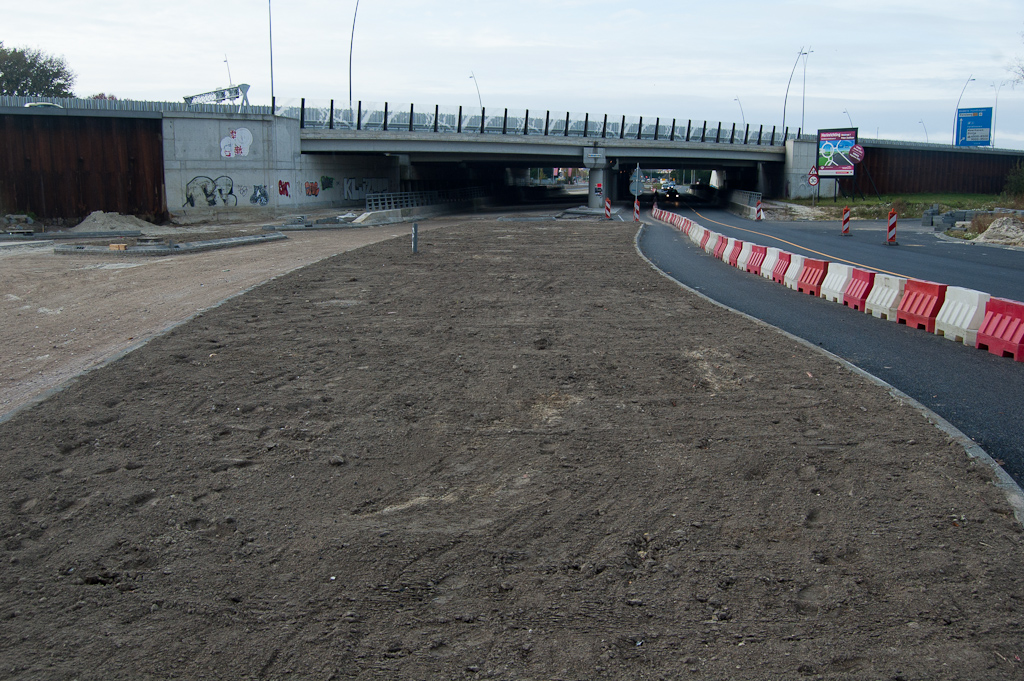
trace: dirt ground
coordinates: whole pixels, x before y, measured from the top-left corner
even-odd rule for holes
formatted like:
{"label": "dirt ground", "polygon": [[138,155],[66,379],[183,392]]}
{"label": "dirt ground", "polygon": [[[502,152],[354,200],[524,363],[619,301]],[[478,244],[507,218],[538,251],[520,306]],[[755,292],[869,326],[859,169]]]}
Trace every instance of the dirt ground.
{"label": "dirt ground", "polygon": [[[198,316],[0,424],[3,505],[0,509],[0,677],[20,679],[308,678],[313,679],[1020,679],[1024,673],[1024,534],[987,470],[914,409],[811,349],[685,292],[649,268],[634,251],[632,225],[601,221],[509,221],[463,217],[436,222],[413,256],[407,236],[337,255],[280,277]],[[95,270],[96,299],[131,292],[135,273],[188,266],[151,263],[135,269]],[[238,274],[233,263],[180,283],[191,294]],[[132,315],[199,303],[183,295],[152,302]],[[268,273],[283,272],[268,244],[260,257]]]}

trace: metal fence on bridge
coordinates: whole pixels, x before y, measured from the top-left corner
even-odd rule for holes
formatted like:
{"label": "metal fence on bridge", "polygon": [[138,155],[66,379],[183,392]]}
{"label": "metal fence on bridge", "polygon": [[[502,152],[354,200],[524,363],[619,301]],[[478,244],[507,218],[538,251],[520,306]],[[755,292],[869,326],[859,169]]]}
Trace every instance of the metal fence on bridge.
{"label": "metal fence on bridge", "polygon": [[366,211],[377,211],[448,204],[463,203],[486,197],[485,189],[479,187],[461,189],[414,192],[368,194],[365,198]]}
{"label": "metal fence on bridge", "polygon": [[762,145],[774,146],[783,144],[785,140],[812,137],[766,127],[696,121],[691,119],[630,116],[591,115],[586,113],[504,108],[490,111],[485,107],[419,107],[413,104],[370,103],[358,102],[352,106],[336,106],[333,99],[326,105],[308,103],[303,98],[298,104],[279,107],[275,114],[298,119],[302,129],[324,129],[387,132],[422,132],[474,134],[533,135],[612,139],[624,139]]}

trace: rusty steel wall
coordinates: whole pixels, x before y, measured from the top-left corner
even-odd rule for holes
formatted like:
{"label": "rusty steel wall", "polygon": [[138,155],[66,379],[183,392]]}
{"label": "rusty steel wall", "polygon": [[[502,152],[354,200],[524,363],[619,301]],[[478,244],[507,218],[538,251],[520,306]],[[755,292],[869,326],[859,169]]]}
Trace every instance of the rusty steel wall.
{"label": "rusty steel wall", "polygon": [[67,115],[62,112],[26,113],[0,113],[0,213],[32,213],[43,219],[79,219],[96,210],[136,215],[161,221],[167,214],[165,195],[161,119],[157,117]]}
{"label": "rusty steel wall", "polygon": [[1023,158],[1024,154],[987,153],[922,149],[877,147],[866,145],[865,158],[856,171],[855,185],[858,193],[873,194],[875,189],[882,194],[928,193],[961,193],[998,194],[1003,191],[1007,175]]}

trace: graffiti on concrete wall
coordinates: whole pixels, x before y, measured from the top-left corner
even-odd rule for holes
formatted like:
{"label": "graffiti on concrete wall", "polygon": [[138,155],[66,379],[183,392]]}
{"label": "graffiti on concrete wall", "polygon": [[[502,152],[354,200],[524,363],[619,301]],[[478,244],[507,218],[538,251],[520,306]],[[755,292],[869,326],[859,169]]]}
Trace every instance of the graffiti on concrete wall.
{"label": "graffiti on concrete wall", "polygon": [[321,176],[320,180],[321,188],[325,191],[331,189],[334,185],[335,181],[333,177],[325,176]]}
{"label": "graffiti on concrete wall", "polygon": [[305,184],[305,190],[306,196],[311,196],[315,197],[319,195],[320,191],[319,185],[316,181],[310,182],[306,181]]}
{"label": "graffiti on concrete wall", "polygon": [[252,194],[249,199],[251,204],[262,206],[268,205],[269,197],[267,190],[266,185],[254,185]]}
{"label": "graffiti on concrete wall", "polygon": [[210,207],[221,206],[237,206],[237,198],[233,192],[234,187],[232,178],[225,176],[220,176],[215,179],[205,176],[197,176],[187,183],[185,191],[185,201],[182,205],[192,207],[205,205]]}
{"label": "graffiti on concrete wall", "polygon": [[389,182],[387,178],[363,178],[362,184],[357,186],[355,178],[343,178],[344,199],[349,200],[361,200],[365,198],[367,194],[386,192],[389,187]]}
{"label": "graffiti on concrete wall", "polygon": [[226,158],[248,156],[250,146],[253,140],[253,136],[250,130],[246,128],[231,129],[228,135],[223,138],[220,143],[222,156]]}
{"label": "graffiti on concrete wall", "polygon": [[289,190],[290,186],[290,182],[279,181],[278,185],[279,195],[290,197]]}

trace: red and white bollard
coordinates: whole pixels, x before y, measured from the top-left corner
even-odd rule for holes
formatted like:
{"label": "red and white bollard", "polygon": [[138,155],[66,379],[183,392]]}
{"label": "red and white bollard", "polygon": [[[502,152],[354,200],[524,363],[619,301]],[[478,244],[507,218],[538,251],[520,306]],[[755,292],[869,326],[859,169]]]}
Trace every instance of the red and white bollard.
{"label": "red and white bollard", "polygon": [[891,209],[888,214],[887,245],[898,245],[896,240],[897,218],[897,212]]}
{"label": "red and white bollard", "polygon": [[849,206],[844,206],[842,220],[842,236],[850,236],[849,226],[850,216],[851,214]]}
{"label": "red and white bollard", "polygon": [[760,221],[764,220],[764,215],[762,206],[762,202],[758,198],[756,206],[756,215],[755,220]]}
{"label": "red and white bollard", "polygon": [[605,217],[609,219],[611,218],[611,203],[610,198],[605,198]]}
{"label": "red and white bollard", "polygon": [[634,201],[634,222],[640,222],[640,206],[638,198]]}

